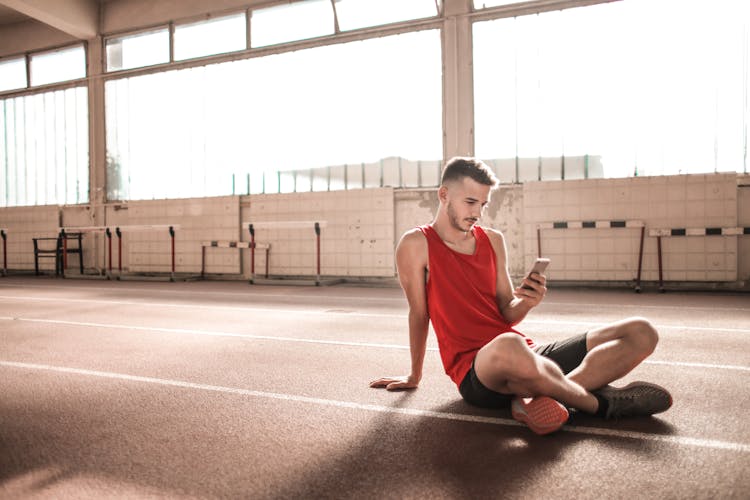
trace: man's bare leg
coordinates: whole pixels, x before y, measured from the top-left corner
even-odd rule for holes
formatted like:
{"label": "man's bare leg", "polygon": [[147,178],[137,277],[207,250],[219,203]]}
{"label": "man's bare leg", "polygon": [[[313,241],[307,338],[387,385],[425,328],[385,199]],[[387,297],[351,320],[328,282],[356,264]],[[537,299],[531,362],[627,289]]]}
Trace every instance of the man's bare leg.
{"label": "man's bare leg", "polygon": [[631,318],[591,330],[587,336],[588,353],[581,364],[566,377],[554,362],[533,352],[520,336],[506,334],[498,337],[484,347],[477,355],[474,366],[478,377],[486,387],[501,393],[512,394],[523,397],[545,395],[553,398],[568,406],[590,413],[595,413],[599,405],[597,398],[590,392],[623,377],[653,352],[658,341],[658,335],[651,323],[642,318]]}
{"label": "man's bare leg", "polygon": [[636,367],[654,351],[658,342],[658,332],[648,320],[641,318],[629,318],[624,320],[589,331],[587,335],[587,347],[588,353],[580,365],[568,374],[568,378],[589,391],[597,389],[623,377]]}
{"label": "man's bare leg", "polygon": [[556,363],[533,352],[526,344],[522,337],[514,334],[504,334],[497,337],[481,349],[475,358],[474,367],[477,376],[484,386],[496,392],[524,397],[546,395],[568,406],[590,413],[595,413],[598,407],[598,402],[595,396],[578,383],[566,377]]}

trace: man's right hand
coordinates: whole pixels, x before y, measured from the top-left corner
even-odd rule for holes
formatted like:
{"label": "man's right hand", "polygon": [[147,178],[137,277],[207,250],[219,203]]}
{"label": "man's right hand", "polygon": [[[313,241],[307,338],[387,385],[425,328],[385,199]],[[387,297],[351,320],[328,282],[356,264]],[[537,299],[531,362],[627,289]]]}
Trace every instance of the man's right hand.
{"label": "man's right hand", "polygon": [[416,389],[420,381],[410,375],[409,376],[393,377],[386,377],[375,380],[370,383],[370,388],[384,388],[390,391],[397,390],[401,390]]}

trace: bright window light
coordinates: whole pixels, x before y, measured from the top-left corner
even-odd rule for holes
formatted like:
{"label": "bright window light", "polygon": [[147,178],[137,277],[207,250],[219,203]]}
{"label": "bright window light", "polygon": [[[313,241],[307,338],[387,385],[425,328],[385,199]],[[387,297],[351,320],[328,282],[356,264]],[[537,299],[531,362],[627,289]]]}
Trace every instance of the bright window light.
{"label": "bright window light", "polygon": [[251,24],[251,47],[259,47],[312,38],[334,34],[334,21],[332,8],[329,0],[310,0],[307,1],[252,11]]}
{"label": "bright window light", "polygon": [[392,23],[436,16],[437,12],[435,0],[335,0],[336,12],[340,30],[344,31]]}
{"label": "bright window light", "polygon": [[81,45],[76,46],[53,51],[35,54],[31,55],[31,85],[35,86],[83,78],[86,76],[86,62],[84,47]]}
{"label": "bright window light", "polygon": [[165,63],[169,63],[169,32],[167,28],[145,32],[127,36],[108,39],[106,43],[107,71],[114,71],[141,67]]}
{"label": "bright window light", "polygon": [[368,186],[399,185],[398,166],[410,159],[413,171],[425,164],[422,181],[437,184],[438,165],[425,162],[442,158],[442,107],[440,31],[428,30],[191,68],[108,80],[105,84],[107,149],[107,196],[108,200],[179,198],[248,193],[345,189],[344,173],[350,169],[349,183]]}
{"label": "bright window light", "polygon": [[200,22],[175,26],[174,42],[175,60],[181,60],[241,50],[246,49],[246,18],[244,12],[238,14]]}
{"label": "bright window light", "polygon": [[636,175],[664,175],[741,170],[747,169],[748,113],[748,53],[748,2],[716,1],[709,10],[701,4],[679,0],[630,0],[477,23],[473,24],[475,127],[475,152],[479,157],[506,162],[523,177],[541,179],[580,176],[626,177]]}
{"label": "bright window light", "polygon": [[85,86],[70,88],[8,98],[0,100],[0,173],[0,207],[46,205],[56,205],[86,203],[89,199],[89,155],[88,92]]}
{"label": "bright window light", "polygon": [[18,57],[20,58],[9,59],[4,61],[0,61],[0,91],[5,91],[27,87],[25,57]]}

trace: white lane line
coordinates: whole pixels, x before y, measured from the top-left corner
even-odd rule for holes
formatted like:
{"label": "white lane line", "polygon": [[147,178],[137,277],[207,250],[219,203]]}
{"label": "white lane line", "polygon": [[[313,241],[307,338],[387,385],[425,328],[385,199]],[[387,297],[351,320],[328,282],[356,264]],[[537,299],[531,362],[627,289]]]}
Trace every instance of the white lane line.
{"label": "white lane line", "polygon": [[[55,285],[35,285],[4,283],[0,283],[0,288],[16,288],[55,289],[80,292],[93,291],[105,291],[117,293],[128,292],[140,294],[144,293],[174,296],[178,295],[199,296],[234,296],[246,299],[254,297],[264,298],[268,297],[292,299],[338,299],[362,301],[396,301],[405,305],[406,301],[402,294],[397,297],[372,297],[357,295],[337,295],[317,293],[311,294],[277,293],[267,292],[267,288],[260,288],[256,291],[249,287],[247,292],[229,292],[198,290],[184,290],[145,288],[122,287],[70,287]],[[277,289],[280,287],[275,285],[270,288]]]}
{"label": "white lane line", "polygon": [[[79,326],[95,328],[103,328],[174,334],[186,334],[219,337],[227,337],[242,338],[252,340],[264,340],[344,346],[395,349],[410,349],[406,346],[392,344],[372,343],[328,340],[297,337],[288,337],[259,335],[242,333],[188,329],[169,328],[148,326],[139,326],[105,323],[82,322],[72,321],[1,316],[0,320],[4,320],[72,326]],[[437,350],[437,348],[428,348],[428,350]]]}
{"label": "white lane line", "polygon": [[[288,394],[259,391],[237,388],[202,384],[178,380],[164,379],[117,373],[48,365],[6,361],[0,361],[2,367],[46,371],[144,383],[165,386],[238,395],[259,398],[271,399],[323,406],[433,418],[448,420],[506,426],[523,426],[523,424],[511,419],[407,408],[403,408],[310,397]],[[744,443],[678,436],[659,435],[637,432],[579,426],[565,426],[562,431],[588,435],[594,435],[644,441],[653,441],[686,446],[715,449],[744,453],[750,453],[750,445]]]}
{"label": "white lane line", "polygon": [[[695,331],[714,332],[737,333],[750,333],[750,329],[740,328],[703,327],[695,326],[681,325],[653,324],[658,329],[671,329]],[[607,322],[568,321],[537,319],[526,319],[520,324],[530,324],[557,325],[561,326],[570,325],[590,327],[598,327],[606,325]]]}
{"label": "white lane line", "polygon": [[[263,312],[275,314],[334,315],[352,317],[393,318],[408,319],[407,313],[394,314],[381,312],[367,313],[352,311],[344,311],[333,309],[320,309],[316,310],[284,308],[285,307],[274,308],[255,306],[230,306],[187,304],[161,303],[138,301],[125,301],[86,299],[27,297],[0,295],[0,299],[23,301],[56,302],[71,303],[98,304],[112,306],[129,306],[184,309],[197,310],[197,309],[245,312]],[[657,329],[671,329],[708,332],[739,333],[750,334],[750,329],[737,328],[706,327],[683,325],[676,325],[656,324]],[[570,321],[535,319],[525,319],[522,324],[536,324],[560,326],[582,326],[592,328],[606,325],[608,322]]]}
{"label": "white lane line", "polygon": [[277,314],[337,315],[359,317],[380,317],[407,318],[407,314],[373,313],[365,313],[326,309],[313,310],[307,309],[296,309],[281,307],[277,308],[256,306],[232,306],[188,304],[163,303],[140,301],[130,301],[95,299],[50,298],[6,296],[0,295],[0,299],[23,301],[56,302],[71,303],[98,304],[112,306],[129,306],[186,309],[195,310],[199,309],[208,310],[250,312],[265,312]]}
{"label": "white lane line", "polygon": [[[317,293],[313,294],[277,293],[269,292],[265,289],[261,292],[250,290],[246,292],[232,292],[143,288],[121,287],[69,287],[57,285],[36,285],[5,283],[0,283],[0,288],[19,288],[56,289],[70,291],[89,291],[130,292],[141,294],[145,292],[154,294],[175,296],[179,295],[198,296],[234,296],[246,299],[255,297],[262,298],[272,297],[298,300],[303,299],[327,299],[363,301],[378,301],[397,302],[401,304],[406,304],[406,300],[401,293],[396,297],[371,297],[353,294],[347,295],[338,295]],[[629,304],[570,302],[546,300],[539,307],[556,306],[573,307],[586,310],[607,308],[619,310],[626,308],[642,310],[712,311],[737,311],[747,313],[750,309],[746,307],[696,306]],[[271,288],[277,289],[278,285]]]}
{"label": "white lane line", "polygon": [[718,369],[726,369],[750,372],[750,367],[737,365],[727,365],[707,363],[687,362],[680,362],[661,360],[646,360],[645,363],[654,365],[677,366],[695,368]]}
{"label": "white lane line", "polygon": [[[333,340],[315,339],[300,337],[289,337],[249,334],[243,333],[172,328],[104,323],[83,322],[58,320],[0,316],[0,320],[85,327],[96,328],[103,328],[174,334],[184,334],[208,336],[241,338],[251,340],[262,340],[343,346],[367,348],[376,348],[408,350],[408,345]],[[663,365],[680,367],[722,369],[750,372],[750,367],[738,365],[729,365],[671,361],[645,360],[645,364]],[[427,351],[438,352],[438,347],[426,347]]]}

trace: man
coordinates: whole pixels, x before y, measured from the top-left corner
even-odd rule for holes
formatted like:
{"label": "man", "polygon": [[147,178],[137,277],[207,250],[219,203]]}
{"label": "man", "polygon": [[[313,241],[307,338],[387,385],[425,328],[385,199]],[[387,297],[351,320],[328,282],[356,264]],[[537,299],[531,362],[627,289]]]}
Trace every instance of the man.
{"label": "man", "polygon": [[651,415],[667,410],[672,404],[671,394],[659,386],[643,382],[635,382],[619,389],[607,385],[627,374],[653,352],[659,338],[652,324],[642,318],[631,318],[594,329],[572,338],[540,346],[513,328],[545,297],[546,277],[535,273],[524,278],[520,286],[513,289],[507,266],[506,246],[501,232],[476,225],[499,182],[491,170],[480,160],[459,157],[447,161],[438,192],[439,206],[434,223],[406,232],[397,246],[396,257],[399,279],[409,305],[408,318],[412,372],[407,376],[381,378],[370,383],[371,387],[393,390],[416,388],[421,380],[429,321],[432,321],[445,371],[456,384],[462,397],[470,404],[491,408],[511,408],[513,417],[525,423],[537,434],[546,434],[559,429],[568,419],[568,407],[607,418]]}

